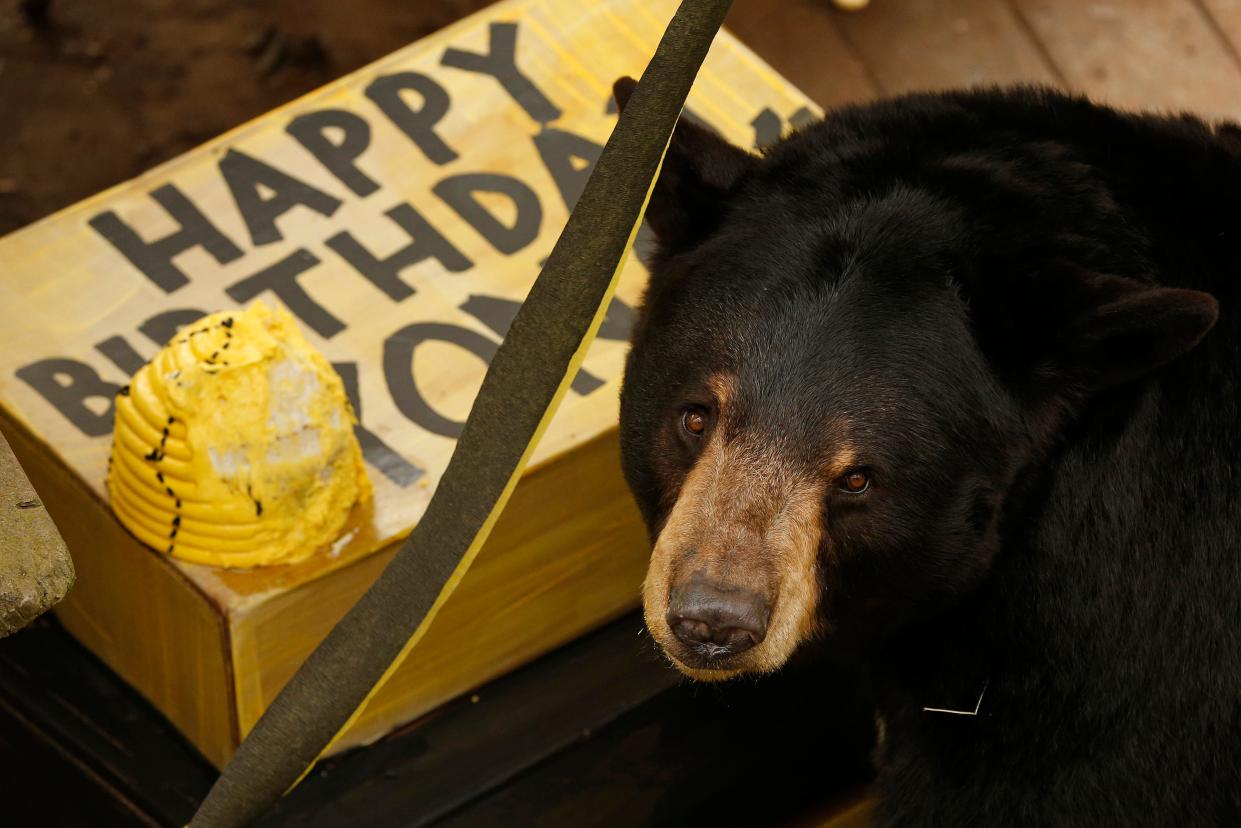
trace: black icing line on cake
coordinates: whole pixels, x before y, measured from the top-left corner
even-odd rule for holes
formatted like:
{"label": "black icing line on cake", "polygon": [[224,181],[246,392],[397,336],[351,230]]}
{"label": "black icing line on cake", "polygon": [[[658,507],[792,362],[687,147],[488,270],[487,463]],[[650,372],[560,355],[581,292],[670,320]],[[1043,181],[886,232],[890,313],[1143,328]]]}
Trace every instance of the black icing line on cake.
{"label": "black icing line on cake", "polygon": [[[182,507],[182,501],[167,483],[162,471],[157,470],[155,474],[157,480],[163,487],[167,495],[173,499],[175,511],[169,534],[169,540],[173,541],[178,534],[182,516],[178,513]],[[165,457],[165,450],[167,441],[170,435],[170,427],[175,421],[175,416],[169,415],[167,419],[167,423],[162,429],[162,434],[159,446],[152,449],[150,453],[145,456],[147,460],[158,462]],[[170,543],[165,553],[171,555],[175,548],[175,543]]]}

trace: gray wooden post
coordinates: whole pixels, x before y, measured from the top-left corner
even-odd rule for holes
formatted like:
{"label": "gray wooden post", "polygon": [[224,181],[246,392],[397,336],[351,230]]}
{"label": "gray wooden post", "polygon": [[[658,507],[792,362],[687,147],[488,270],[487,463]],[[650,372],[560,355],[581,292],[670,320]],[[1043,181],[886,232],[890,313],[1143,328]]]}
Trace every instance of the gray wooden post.
{"label": "gray wooden post", "polygon": [[56,604],[65,596],[74,580],[74,568],[68,551],[59,533],[4,437],[0,433],[0,637],[13,633]]}

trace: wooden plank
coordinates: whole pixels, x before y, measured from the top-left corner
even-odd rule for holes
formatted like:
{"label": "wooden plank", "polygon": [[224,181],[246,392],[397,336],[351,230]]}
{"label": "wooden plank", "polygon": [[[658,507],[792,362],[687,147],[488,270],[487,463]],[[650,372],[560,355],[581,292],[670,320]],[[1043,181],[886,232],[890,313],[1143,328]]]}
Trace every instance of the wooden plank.
{"label": "wooden plank", "polygon": [[23,627],[62,599],[73,582],[74,570],[68,551],[45,507],[4,438],[0,433],[0,638]]}
{"label": "wooden plank", "polygon": [[[265,826],[363,826],[476,825],[601,825],[698,824],[697,814],[720,814],[737,801],[728,794],[747,781],[766,793],[738,807],[764,816],[751,822],[797,828],[864,828],[865,805],[856,805],[867,778],[871,731],[868,705],[845,667],[803,656],[782,675],[721,686],[682,683],[640,631],[642,619],[633,613],[452,703],[369,747],[325,761],[261,822]],[[26,816],[19,824],[182,826],[216,774],[213,768],[177,735],[168,722],[48,618],[0,643],[0,755],[24,757],[20,767],[0,775],[0,792]],[[43,810],[22,810],[47,791]]]}
{"label": "wooden plank", "polygon": [[642,628],[641,618],[633,613],[482,688],[372,746],[326,762],[261,821],[262,826],[313,825],[387,826],[398,813],[403,826],[426,825],[479,797],[613,721],[681,681],[650,646],[649,640],[634,634]]}
{"label": "wooden plank", "polygon": [[824,109],[870,100],[880,92],[861,57],[841,35],[827,5],[819,0],[736,0],[724,24],[762,58]]}
{"label": "wooden plank", "polygon": [[[610,828],[699,825],[823,826],[825,805],[833,817],[848,812],[871,775],[868,753],[873,740],[873,719],[847,668],[829,660],[806,659],[776,675],[723,685],[681,684],[485,796],[477,799],[436,824],[442,828],[480,828],[498,825],[603,826]],[[339,824],[325,818],[304,823],[306,828]],[[378,828],[385,823],[370,821],[361,824]],[[861,827],[856,820],[842,825]]]}
{"label": "wooden plank", "polygon": [[1004,3],[993,0],[902,0],[853,13],[833,12],[836,23],[861,56],[885,94],[985,84],[1031,82],[1055,84],[1058,80],[1054,67],[1050,65],[1013,11]]}
{"label": "wooden plank", "polygon": [[[211,765],[189,745],[161,715],[47,617],[0,643],[0,756],[5,757],[0,782],[7,825],[184,825],[216,775]],[[43,809],[38,818],[22,819],[23,803]],[[50,796],[41,803],[32,791],[46,791]]]}
{"label": "wooden plank", "polygon": [[1207,17],[1210,25],[1219,32],[1220,36],[1224,39],[1234,62],[1241,62],[1241,4],[1241,0],[1195,0],[1200,6]]}
{"label": "wooden plank", "polygon": [[[1195,0],[1128,0],[1121,2],[1082,3],[1077,0],[1015,0],[1015,7],[1036,34],[1073,89],[1083,91],[1099,101],[1126,108],[1188,111],[1208,117],[1241,117],[1241,71],[1229,49]],[[1233,21],[1226,4],[1220,2],[1221,20]]]}
{"label": "wooden plank", "polygon": [[163,824],[154,820],[96,774],[28,724],[4,699],[0,697],[0,754],[5,760],[4,773],[0,777],[0,795],[3,799],[3,814],[6,825],[29,825],[62,826],[93,825],[114,828],[158,828]]}

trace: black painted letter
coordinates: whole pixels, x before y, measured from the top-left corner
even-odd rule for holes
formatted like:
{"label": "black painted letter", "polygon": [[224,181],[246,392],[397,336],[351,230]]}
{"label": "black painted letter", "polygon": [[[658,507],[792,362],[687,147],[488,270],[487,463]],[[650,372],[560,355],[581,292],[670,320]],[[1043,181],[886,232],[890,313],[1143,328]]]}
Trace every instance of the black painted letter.
{"label": "black painted letter", "polygon": [[489,364],[497,349],[497,344],[478,333],[455,325],[440,323],[415,323],[396,332],[384,342],[383,367],[390,394],[397,408],[413,423],[433,433],[455,439],[459,436],[464,424],[447,418],[434,411],[418,389],[413,373],[413,359],[416,348],[424,342],[439,341],[454,344],[466,349]]}
{"label": "black painted letter", "polygon": [[[783,122],[779,115],[769,107],[765,107],[753,118],[751,122],[755,135],[754,145],[756,149],[763,149],[775,143],[781,138],[783,130]],[[790,117],[790,124],[795,128],[799,128],[817,120],[816,116],[806,107],[801,107]]]}
{"label": "black painted letter", "polygon": [[175,185],[166,184],[151,192],[150,196],[180,225],[179,229],[164,237],[150,242],[145,241],[111,209],[92,217],[89,221],[90,226],[110,243],[150,280],[168,294],[188,283],[189,279],[173,262],[174,257],[196,246],[202,246],[218,263],[225,264],[243,256],[243,251],[218,229]]}
{"label": "black painted letter", "polygon": [[580,135],[553,128],[546,128],[534,137],[534,142],[544,164],[557,186],[561,196],[570,212],[574,208],[602,150],[601,146]]}
{"label": "black painted letter", "polygon": [[[519,180],[505,175],[489,173],[468,173],[449,177],[436,184],[433,191],[500,252],[511,255],[525,247],[537,237],[541,225],[542,211],[537,195],[531,188]],[[474,196],[480,192],[494,193],[508,197],[515,209],[515,217],[510,227],[502,223]]]}
{"label": "black painted letter", "polygon": [[403,203],[386,212],[387,216],[411,237],[412,241],[383,259],[379,258],[366,249],[347,231],[342,231],[326,241],[327,245],[393,300],[400,301],[414,294],[415,290],[399,278],[399,272],[428,258],[436,258],[449,272],[467,271],[473,264],[409,204]]}
{"label": "black painted letter", "polygon": [[[504,298],[484,295],[472,295],[458,308],[477,319],[502,338],[506,336],[508,330],[522,303]],[[620,299],[614,297],[609,305],[604,318],[597,333],[597,338],[624,341],[629,340],[635,316],[633,310]],[[572,381],[571,389],[581,395],[588,395],[603,386],[605,382],[582,367]]]}
{"label": "black painted letter", "polygon": [[119,369],[128,376],[136,374],[147,362],[129,343],[122,335],[114,335],[96,344],[94,349],[107,358]]}
{"label": "black painted letter", "polygon": [[289,310],[326,340],[345,329],[345,325],[311,297],[298,282],[298,276],[318,264],[319,260],[307,250],[299,249],[267,268],[228,287],[225,292],[237,302],[243,303],[269,290],[275,293]]}
{"label": "black painted letter", "polygon": [[[414,71],[378,77],[367,86],[365,93],[380,110],[419,147],[426,157],[439,166],[455,160],[458,156],[434,131],[434,127],[450,108],[449,94],[431,78]],[[417,110],[411,110],[400,93],[407,90],[415,92],[422,97],[422,107]]]}
{"label": "black painted letter", "polygon": [[517,24],[512,23],[492,22],[489,29],[490,40],[487,54],[482,55],[453,48],[447,48],[441,60],[443,65],[491,76],[496,78],[513,99],[535,120],[541,123],[551,122],[560,117],[561,111],[533,82],[530,78],[521,72],[516,63]]}
{"label": "black painted letter", "polygon": [[[299,116],[286,125],[286,131],[307,149],[329,171],[356,195],[364,197],[376,192],[380,187],[376,182],[359,169],[355,162],[370,144],[370,127],[364,119],[349,111],[337,109],[324,109]],[[337,129],[342,133],[338,144],[328,137],[328,130]]]}
{"label": "black painted letter", "polygon": [[[219,169],[228,186],[255,245],[263,245],[279,241],[283,238],[275,223],[276,219],[295,206],[303,205],[325,216],[330,216],[342,205],[339,200],[253,157],[231,148],[219,161]],[[272,192],[271,197],[264,198],[260,186]]]}
{"label": "black painted letter", "polygon": [[[112,431],[115,396],[120,390],[120,386],[104,381],[89,364],[66,358],[49,358],[17,369],[16,375],[30,386],[84,434],[91,437],[104,436]],[[106,400],[106,410],[98,414],[85,404],[91,398]]]}
{"label": "black painted letter", "polygon": [[423,476],[425,470],[412,464],[392,449],[376,435],[361,424],[362,412],[360,399],[357,364],[352,361],[331,364],[342,380],[349,400],[359,421],[354,430],[365,460],[376,468],[390,480],[401,487],[407,487]]}

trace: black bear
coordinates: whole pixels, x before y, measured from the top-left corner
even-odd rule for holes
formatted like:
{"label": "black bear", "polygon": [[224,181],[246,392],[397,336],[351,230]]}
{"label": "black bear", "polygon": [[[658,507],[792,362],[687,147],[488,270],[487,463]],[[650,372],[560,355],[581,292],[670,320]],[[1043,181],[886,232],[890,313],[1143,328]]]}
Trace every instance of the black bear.
{"label": "black bear", "polygon": [[[804,642],[827,638],[853,654],[874,684],[883,735],[876,751],[880,818],[884,825],[1241,825],[1241,210],[1241,127],[1189,117],[1124,114],[1051,89],[1017,88],[916,95],[835,111],[756,156],[685,120],[676,131],[646,215],[657,241],[645,302],[636,324],[621,397],[622,466],[653,540],[643,595],[648,630],[677,669],[704,681],[775,670]],[[631,82],[616,85],[622,106]]]}

